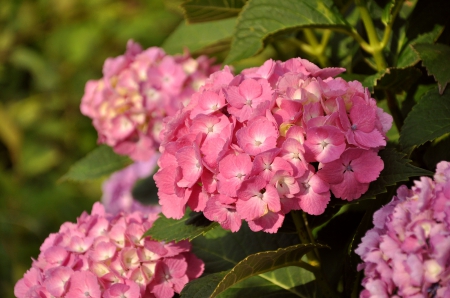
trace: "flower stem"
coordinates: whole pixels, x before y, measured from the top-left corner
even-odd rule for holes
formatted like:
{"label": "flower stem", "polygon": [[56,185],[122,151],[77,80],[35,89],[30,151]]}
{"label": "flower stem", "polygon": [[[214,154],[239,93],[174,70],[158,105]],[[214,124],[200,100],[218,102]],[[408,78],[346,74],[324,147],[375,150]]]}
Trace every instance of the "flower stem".
{"label": "flower stem", "polygon": [[317,57],[318,60],[321,67],[325,67],[329,64],[328,59],[323,53],[328,42],[331,32],[330,30],[326,30],[323,35],[320,44],[316,37],[313,30],[311,29],[303,29],[306,39],[313,49],[313,55]]}
{"label": "flower stem", "polygon": [[[306,226],[302,217],[300,213],[300,211],[291,211],[291,214],[294,221],[294,223],[296,227],[297,233],[302,244],[306,244],[315,243],[311,239],[310,234],[312,237],[311,231],[308,231],[309,227]],[[311,251],[307,253],[309,264],[315,267],[320,267],[320,261],[318,257],[318,255],[316,255],[315,251]]]}
{"label": "flower stem", "polygon": [[372,19],[364,2],[364,0],[355,0],[355,5],[356,3],[358,9],[366,31],[369,41],[371,52],[375,60],[377,66],[378,72],[386,69],[387,65],[382,52],[383,48],[380,42],[375,29]]}

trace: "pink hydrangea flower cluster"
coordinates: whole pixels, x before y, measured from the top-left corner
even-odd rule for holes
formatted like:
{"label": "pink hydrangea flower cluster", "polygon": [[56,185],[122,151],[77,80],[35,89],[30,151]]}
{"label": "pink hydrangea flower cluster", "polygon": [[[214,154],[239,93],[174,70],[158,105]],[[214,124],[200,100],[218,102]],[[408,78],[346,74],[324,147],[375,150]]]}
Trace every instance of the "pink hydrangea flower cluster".
{"label": "pink hydrangea flower cluster", "polygon": [[175,292],[179,293],[188,281],[200,276],[204,269],[204,263],[190,252],[190,243],[186,241],[175,243],[166,243],[154,241],[149,237],[141,238],[145,231],[150,228],[157,216],[156,214],[145,215],[139,211],[129,214],[122,213],[114,216],[105,212],[104,207],[99,203],[95,203],[91,215],[85,212],[78,218],[77,223],[64,223],[61,227],[59,232],[50,235],[41,246],[41,252],[37,260],[33,261],[32,268],[25,273],[24,277],[17,282],[14,291],[17,298],[34,297],[46,298],[57,297],[75,298],[86,297],[98,298],[103,297],[107,298],[172,297]]}
{"label": "pink hydrangea flower cluster", "polygon": [[202,88],[192,96],[190,104],[174,116],[166,118],[160,150],[162,154],[158,162],[161,169],[154,175],[163,212],[168,218],[182,218],[186,205],[195,211],[202,211],[208,219],[220,223],[223,228],[235,231],[240,229],[242,219],[247,221],[252,230],[275,233],[281,225],[286,214],[292,210],[302,210],[315,216],[323,213],[330,199],[330,191],[335,197],[347,200],[357,199],[368,189],[369,183],[377,178],[384,165],[378,154],[379,149],[386,145],[386,134],[392,123],[392,117],[376,106],[376,102],[359,82],[347,82],[341,78],[332,78],[345,70],[341,68],[329,68],[321,69],[307,60],[296,58],[284,62],[269,60],[260,67],[245,70],[235,77],[227,67],[211,75]]}
{"label": "pink hydrangea flower cluster", "polygon": [[160,144],[159,134],[163,118],[168,115],[172,115],[189,101],[190,96],[202,85],[207,77],[213,72],[218,70],[218,66],[213,66],[212,61],[205,56],[193,59],[187,52],[183,55],[171,56],[166,54],[161,48],[152,47],[143,51],[140,45],[130,40],[127,45],[126,54],[113,58],[108,58],[105,62],[103,68],[103,79],[87,81],[81,104],[81,113],[93,119],[93,125],[97,129],[99,137],[99,143],[104,143],[112,147],[116,153],[130,156],[134,160],[144,161],[150,158]]}
{"label": "pink hydrangea flower cluster", "polygon": [[105,208],[106,212],[116,214],[121,212],[130,213],[136,211],[140,211],[143,213],[148,213],[152,214],[159,213],[162,208],[158,205],[144,205],[133,198],[132,192],[133,188],[138,180],[150,176],[156,167],[157,160],[159,157],[159,153],[157,153],[147,161],[138,161],[130,165],[125,168],[114,173],[102,184],[103,195],[101,200]]}
{"label": "pink hydrangea flower cluster", "polygon": [[360,270],[364,269],[365,277],[362,283],[365,289],[361,292],[360,297],[443,297],[450,297],[450,162],[440,162],[438,166],[433,180],[427,177],[421,177],[420,181],[415,181],[415,185],[410,190],[405,186],[400,187],[390,203],[383,207],[375,213],[373,218],[374,228],[368,231],[355,251],[365,261],[357,267]]}

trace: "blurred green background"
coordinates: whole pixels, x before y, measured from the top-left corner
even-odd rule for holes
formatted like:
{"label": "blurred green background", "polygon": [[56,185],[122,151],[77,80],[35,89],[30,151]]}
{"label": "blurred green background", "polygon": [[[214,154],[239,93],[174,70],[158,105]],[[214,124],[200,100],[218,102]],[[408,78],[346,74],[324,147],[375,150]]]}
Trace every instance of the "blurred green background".
{"label": "blurred green background", "polygon": [[60,225],[66,221],[74,222],[83,210],[90,211],[94,201],[101,197],[100,182],[80,184],[58,183],[58,179],[66,172],[72,164],[96,147],[97,135],[89,119],[81,115],[79,107],[86,80],[100,78],[102,65],[106,58],[123,54],[127,40],[131,38],[147,47],[161,44],[182,20],[182,16],[175,10],[176,1],[148,0],[3,0],[0,6],[0,297],[14,297],[13,292],[14,285],[31,265],[31,257],[37,258],[40,245],[49,234],[58,231]]}

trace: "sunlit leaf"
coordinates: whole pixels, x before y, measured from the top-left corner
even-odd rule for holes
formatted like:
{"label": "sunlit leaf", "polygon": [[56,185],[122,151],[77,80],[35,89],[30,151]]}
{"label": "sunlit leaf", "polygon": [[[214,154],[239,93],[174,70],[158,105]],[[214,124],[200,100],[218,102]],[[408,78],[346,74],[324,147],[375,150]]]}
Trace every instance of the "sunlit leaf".
{"label": "sunlit leaf", "polygon": [[350,30],[350,28],[338,11],[331,0],[318,1],[312,0],[282,0],[278,1],[268,0],[249,0],[243,9],[239,16],[230,51],[225,63],[228,63],[250,57],[261,51],[263,47],[264,40],[271,35],[286,30],[296,30],[304,28],[339,28],[342,30]]}
{"label": "sunlit leaf", "polygon": [[113,152],[111,148],[107,146],[100,146],[90,153],[85,157],[74,164],[69,170],[61,179],[62,180],[83,181],[95,179],[108,175],[123,168],[133,162],[128,157],[119,155]]}
{"label": "sunlit leaf", "polygon": [[248,0],[188,0],[181,5],[184,11],[185,16],[188,23],[193,23],[214,21],[218,20],[237,16],[246,2]]}
{"label": "sunlit leaf", "polygon": [[182,53],[185,48],[192,52],[198,51],[206,47],[210,47],[221,42],[231,39],[234,27],[236,22],[236,18],[231,18],[212,22],[187,25],[183,21],[165,41],[162,46],[167,53],[172,54]]}
{"label": "sunlit leaf", "polygon": [[171,219],[166,217],[162,214],[160,214],[158,219],[154,222],[152,227],[143,236],[150,236],[154,239],[160,241],[179,241],[187,239],[191,240],[201,235],[218,226],[218,223],[208,221],[199,221],[198,215],[203,216],[203,214],[195,213],[188,209],[183,217],[179,220]]}

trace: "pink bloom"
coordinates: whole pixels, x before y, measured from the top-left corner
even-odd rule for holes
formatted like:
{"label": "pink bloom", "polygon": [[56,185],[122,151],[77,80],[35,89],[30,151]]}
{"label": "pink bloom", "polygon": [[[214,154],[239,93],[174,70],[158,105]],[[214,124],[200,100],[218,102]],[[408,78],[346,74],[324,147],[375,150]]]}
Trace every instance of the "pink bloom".
{"label": "pink bloom", "polygon": [[160,130],[165,116],[173,116],[181,108],[187,105],[190,96],[199,88],[209,75],[219,68],[212,65],[212,61],[203,56],[196,59],[191,58],[187,52],[183,55],[172,56],[166,55],[162,49],[154,47],[144,50],[137,44],[130,40],[127,45],[126,54],[113,58],[108,58],[105,62],[103,69],[104,77],[99,80],[87,82],[84,95],[81,104],[81,113],[93,119],[93,124],[99,135],[99,143],[104,143],[112,147],[116,153],[130,156],[133,160],[142,161],[150,159],[156,152],[160,143]]}
{"label": "pink bloom", "polygon": [[361,196],[368,188],[370,182],[376,180],[384,166],[383,162],[376,152],[359,149],[347,149],[338,160],[324,164],[318,173],[319,177],[330,183],[330,187],[333,193],[337,198],[341,198],[347,200],[353,200]]}
{"label": "pink bloom", "polygon": [[[186,206],[205,214],[210,220],[218,222],[222,227],[236,231],[240,228],[241,219],[246,220],[254,231],[276,232],[283,222],[285,214],[293,210],[301,210],[316,215],[324,212],[332,194],[336,197],[348,200],[358,199],[368,188],[369,184],[377,178],[383,168],[383,163],[377,153],[386,144],[385,135],[391,124],[391,117],[376,107],[376,102],[359,82],[346,82],[342,79],[330,77],[344,71],[340,68],[321,69],[307,60],[296,58],[285,62],[269,60],[262,66],[243,70],[240,75],[233,76],[228,67],[211,75],[200,90],[192,95],[189,104],[174,116],[165,119],[162,130],[160,168],[155,177],[163,213],[168,217],[182,218]],[[372,169],[367,168],[366,158],[375,165]],[[310,170],[318,165],[319,171]]]}
{"label": "pink bloom", "polygon": [[[198,277],[203,273],[204,263],[189,252],[191,248],[189,241],[171,242],[167,243],[154,241],[149,237],[141,238],[145,231],[151,227],[156,217],[137,211],[131,213],[123,212],[116,214],[106,213],[101,203],[95,203],[91,214],[83,213],[78,219],[76,224],[70,223],[64,223],[59,232],[51,235],[47,238],[41,248],[41,252],[37,260],[33,262],[32,267],[17,283],[14,292],[17,298],[34,297],[127,297],[131,298],[142,297],[147,293],[157,295],[158,291],[171,294],[162,297],[172,297],[175,293],[179,293],[183,287],[188,281]],[[89,249],[76,249],[72,240],[76,237],[78,243],[89,243]],[[159,277],[171,275],[170,282],[164,282]],[[156,286],[156,293],[152,292]]]}

